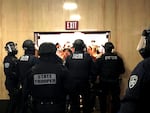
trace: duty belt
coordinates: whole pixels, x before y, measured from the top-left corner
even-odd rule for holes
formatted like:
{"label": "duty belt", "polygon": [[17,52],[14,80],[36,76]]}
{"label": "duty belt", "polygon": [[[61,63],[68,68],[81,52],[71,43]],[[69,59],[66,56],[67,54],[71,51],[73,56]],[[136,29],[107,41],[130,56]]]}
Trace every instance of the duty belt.
{"label": "duty belt", "polygon": [[41,101],[40,104],[43,105],[52,105],[56,103],[53,101],[46,101],[48,102],[44,101]]}
{"label": "duty belt", "polygon": [[54,100],[50,100],[48,99],[46,100],[34,100],[35,103],[43,105],[51,105],[56,104],[58,103]]}

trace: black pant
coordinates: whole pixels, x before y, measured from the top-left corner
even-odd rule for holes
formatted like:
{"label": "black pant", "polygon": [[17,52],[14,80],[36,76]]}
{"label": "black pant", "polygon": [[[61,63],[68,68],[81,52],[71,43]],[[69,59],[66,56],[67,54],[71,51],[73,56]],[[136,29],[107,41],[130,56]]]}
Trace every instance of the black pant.
{"label": "black pant", "polygon": [[66,108],[65,102],[56,103],[50,102],[33,102],[32,108],[33,112],[34,113],[65,113],[65,106]]}
{"label": "black pant", "polygon": [[99,97],[100,109],[101,113],[106,113],[108,109],[109,110],[112,112],[110,113],[117,113],[120,107],[120,88],[119,81],[111,82],[105,82],[101,81],[100,88],[101,86],[101,94],[100,92]]}
{"label": "black pant", "polygon": [[9,88],[8,92],[9,90],[9,102],[8,107],[6,113],[18,113],[20,109],[20,104],[21,96],[21,92],[17,89],[12,89],[10,90]]}
{"label": "black pant", "polygon": [[[79,90],[75,93],[71,95],[70,95],[71,109],[71,113],[80,113],[81,109],[83,110],[83,113],[91,113],[90,98],[90,89],[88,88],[89,89],[85,89]],[[80,107],[81,104],[83,107]]]}

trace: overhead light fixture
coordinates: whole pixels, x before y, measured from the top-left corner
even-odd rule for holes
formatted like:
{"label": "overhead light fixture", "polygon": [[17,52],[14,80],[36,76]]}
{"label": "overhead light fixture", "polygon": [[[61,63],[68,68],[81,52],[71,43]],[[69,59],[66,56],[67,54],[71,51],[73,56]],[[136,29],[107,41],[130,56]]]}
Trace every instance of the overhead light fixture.
{"label": "overhead light fixture", "polygon": [[65,2],[63,6],[64,9],[67,10],[73,10],[77,9],[77,4],[73,2]]}
{"label": "overhead light fixture", "polygon": [[82,17],[78,14],[74,14],[70,15],[70,20],[75,20],[79,21],[81,18]]}

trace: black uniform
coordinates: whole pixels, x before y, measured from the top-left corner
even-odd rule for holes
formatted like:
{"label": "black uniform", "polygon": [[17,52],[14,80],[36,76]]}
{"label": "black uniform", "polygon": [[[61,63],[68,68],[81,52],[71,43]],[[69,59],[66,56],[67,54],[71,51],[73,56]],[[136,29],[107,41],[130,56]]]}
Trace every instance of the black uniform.
{"label": "black uniform", "polygon": [[19,78],[19,76],[17,74],[17,69],[16,71],[17,67],[17,61],[18,61],[17,57],[12,55],[9,55],[5,57],[4,60],[4,72],[6,76],[6,81],[5,82],[6,88],[9,92],[13,92],[15,88],[16,90],[18,87],[19,80],[18,82]]}
{"label": "black uniform", "polygon": [[39,63],[35,65],[29,73],[24,85],[23,90],[24,99],[26,99],[28,95],[31,95],[33,99],[33,113],[65,113],[66,99],[66,94],[71,90],[71,86],[69,82],[71,82],[68,77],[69,77],[69,74],[67,68],[65,68],[63,64],[58,60],[58,56],[55,54],[54,53],[56,52],[50,49],[54,48],[56,46],[50,43],[52,46],[53,47],[49,46],[49,43],[43,43],[42,45],[41,43],[40,50],[38,51],[42,51],[40,53]]}
{"label": "black uniform", "polygon": [[141,56],[145,59],[140,62],[139,62],[132,72],[129,79],[128,84],[128,88],[126,89],[126,93],[123,98],[121,102],[121,107],[119,112],[117,113],[150,113],[149,103],[150,101],[150,94],[149,90],[150,86],[150,51],[150,29],[143,31],[141,39],[138,45],[137,49],[141,55]]}
{"label": "black uniform", "polygon": [[[93,61],[90,55],[89,54],[84,52],[82,46],[82,40],[77,39],[74,43],[75,46],[75,51],[75,52],[66,59],[66,64],[65,64],[69,70],[71,78],[73,79],[73,81],[72,83],[74,87],[75,85],[76,91],[77,92],[71,95],[70,94],[71,106],[71,113],[80,113],[80,94],[82,97],[83,113],[90,113],[91,111],[90,102],[90,81],[91,77],[93,74]],[[78,44],[78,40],[79,42],[79,47]],[[76,46],[75,44],[77,44],[78,45]],[[77,47],[77,49],[76,48]]]}
{"label": "black uniform", "polygon": [[96,64],[97,69],[100,80],[99,88],[100,92],[99,97],[100,107],[101,113],[106,113],[107,111],[108,106],[107,99],[110,94],[111,96],[112,101],[111,108],[112,113],[117,113],[118,110],[120,106],[120,79],[119,81],[120,74],[124,73],[125,71],[125,70],[122,58],[121,58],[116,54],[111,52],[112,49],[112,47],[108,53],[106,49],[106,53],[101,56],[102,57],[97,59]]}
{"label": "black uniform", "polygon": [[[23,87],[25,78],[26,76],[26,74],[32,67],[33,66],[37,63],[38,63],[38,59],[39,58],[35,57],[35,49],[33,41],[28,39],[29,40],[25,40],[22,45],[22,47],[24,50],[24,55],[21,56],[18,61],[18,65],[16,66],[18,66],[18,70],[20,77],[19,76],[20,86]],[[20,112],[22,112],[26,113],[27,111],[22,108],[23,106],[24,108],[23,104],[21,107],[20,111],[21,110]],[[27,100],[25,101],[28,102],[31,100],[29,99]],[[22,89],[21,87],[20,90]],[[23,110],[25,111],[22,111]]]}
{"label": "black uniform", "polygon": [[22,88],[25,83],[24,83],[27,76],[27,73],[32,67],[33,66],[38,63],[38,58],[31,54],[26,54],[24,55],[19,58],[18,65],[18,69],[20,77],[19,78],[19,83],[21,84],[19,84],[21,88],[20,87],[21,95],[21,99],[20,112],[23,113],[27,113],[28,109],[32,106],[28,105],[32,102],[30,102],[31,100],[31,98],[27,98],[26,101],[26,106],[23,105],[25,104],[21,101],[25,101],[23,99],[22,92]]}
{"label": "black uniform", "polygon": [[126,94],[121,102],[121,106],[120,111],[119,113],[149,113],[150,111],[149,107],[150,97],[150,92],[148,90],[150,86],[150,68],[149,70],[150,64],[150,58],[149,58],[147,59],[146,59],[138,64],[132,72],[129,80],[128,88],[126,92]]}
{"label": "black uniform", "polygon": [[16,56],[15,55],[17,54],[17,50],[16,50],[14,42],[9,42],[7,43],[5,48],[8,52],[7,57],[6,55],[3,62],[4,66],[4,72],[6,76],[5,85],[5,86],[8,91],[10,100],[9,98],[9,104],[8,108],[7,113],[12,113],[16,112],[18,100],[18,96],[19,80],[19,75],[17,73],[17,64],[18,60]]}
{"label": "black uniform", "polygon": [[24,55],[19,58],[18,65],[20,77],[20,79],[21,84],[22,86],[26,75],[26,72],[32,68],[32,66],[33,66],[38,63],[38,58],[34,56],[36,55],[32,54],[34,53],[29,51],[24,54],[26,55]]}

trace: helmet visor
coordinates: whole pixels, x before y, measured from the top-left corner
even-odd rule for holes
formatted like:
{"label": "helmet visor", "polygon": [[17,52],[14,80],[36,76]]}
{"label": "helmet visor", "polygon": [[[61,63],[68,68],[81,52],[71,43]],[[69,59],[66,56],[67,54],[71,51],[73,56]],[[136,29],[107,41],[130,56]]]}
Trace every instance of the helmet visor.
{"label": "helmet visor", "polygon": [[17,44],[12,42],[8,44],[7,43],[6,47],[5,47],[8,52],[12,52],[17,50]]}
{"label": "helmet visor", "polygon": [[146,37],[144,36],[142,36],[139,42],[137,47],[137,51],[141,50],[141,49],[146,47]]}

